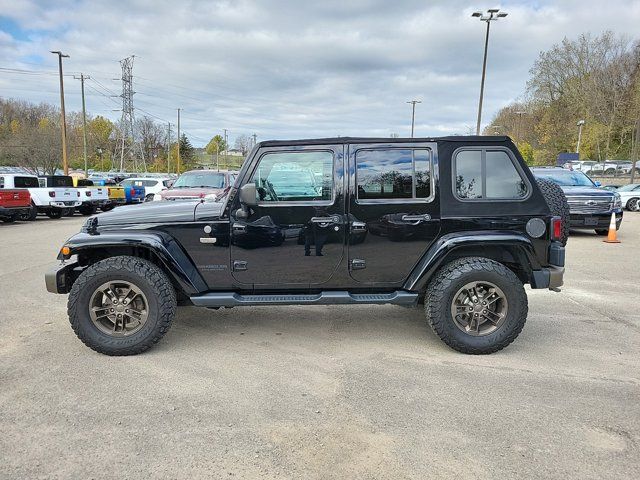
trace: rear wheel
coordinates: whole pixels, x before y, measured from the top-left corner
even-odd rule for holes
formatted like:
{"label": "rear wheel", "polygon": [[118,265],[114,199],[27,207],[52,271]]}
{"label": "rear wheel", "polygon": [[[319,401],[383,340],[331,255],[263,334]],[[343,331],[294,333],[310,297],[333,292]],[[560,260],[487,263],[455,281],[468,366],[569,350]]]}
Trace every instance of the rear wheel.
{"label": "rear wheel", "polygon": [[569,234],[570,216],[569,205],[565,195],[560,186],[550,180],[537,178],[536,180],[541,191],[547,203],[552,214],[561,218],[561,232],[560,241],[562,245],[566,245]]}
{"label": "rear wheel", "polygon": [[38,214],[37,209],[33,203],[32,204],[28,212],[20,216],[20,219],[24,221],[32,221],[36,220]]}
{"label": "rear wheel", "polygon": [[93,205],[81,205],[78,209],[81,215],[87,216],[92,215],[96,213],[97,207]]}
{"label": "rear wheel", "polygon": [[153,201],[154,199],[155,194],[151,193],[145,196],[145,200],[143,201],[148,202]]}
{"label": "rear wheel", "polygon": [[131,355],[143,352],[159,341],[170,327],[175,314],[177,304],[175,291],[171,283],[163,271],[153,263],[136,257],[120,256],[106,259],[89,266],[76,280],[69,295],[68,312],[72,327],[77,336],[88,346],[94,350],[109,355]]}
{"label": "rear wheel", "polygon": [[114,206],[113,204],[108,204],[100,207],[103,212],[106,212],[111,210],[115,207]]}
{"label": "rear wheel", "polygon": [[59,219],[62,217],[63,213],[63,209],[57,208],[51,208],[46,213],[49,218],[54,219]]}
{"label": "rear wheel", "polygon": [[527,298],[522,283],[514,273],[503,265],[490,259],[479,257],[465,257],[449,263],[438,272],[428,286],[425,299],[425,311],[432,329],[450,347],[461,352],[471,354],[488,354],[502,349],[511,343],[520,333],[526,321],[528,306]]}

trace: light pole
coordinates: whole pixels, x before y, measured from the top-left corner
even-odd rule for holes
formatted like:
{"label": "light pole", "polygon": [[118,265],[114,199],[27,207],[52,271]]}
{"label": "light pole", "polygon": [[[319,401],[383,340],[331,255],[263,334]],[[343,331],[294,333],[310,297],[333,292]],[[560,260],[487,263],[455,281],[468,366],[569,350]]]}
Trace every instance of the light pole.
{"label": "light pole", "polygon": [[524,111],[516,111],[515,114],[518,115],[518,121],[516,127],[516,135],[517,141],[522,141],[521,137],[521,133],[522,115],[526,114],[528,112]]}
{"label": "light pole", "polygon": [[66,134],[66,121],[64,97],[63,71],[62,68],[62,58],[69,58],[69,55],[64,54],[60,51],[51,51],[51,53],[58,55],[59,67],[60,96],[61,98],[61,130],[63,162],[63,166],[64,176],[68,175],[68,161],[67,157]]}
{"label": "light pole", "polygon": [[415,137],[414,136],[415,115],[415,108],[417,103],[422,103],[421,101],[417,100],[413,100],[405,102],[412,105],[412,110],[411,131],[411,138]]}
{"label": "light pole", "polygon": [[579,120],[576,124],[577,127],[578,125],[578,137],[576,149],[576,153],[580,154],[579,153],[580,145],[581,141],[581,137],[582,129],[583,125],[586,123],[585,120]]}
{"label": "light pole", "polygon": [[506,17],[507,13],[494,8],[495,9],[488,9],[486,13],[477,11],[472,14],[472,17],[476,17],[487,24],[485,41],[481,83],[479,102],[477,122],[476,131],[476,135],[480,135],[481,120],[484,88],[485,81],[488,45],[490,26],[491,21]]}

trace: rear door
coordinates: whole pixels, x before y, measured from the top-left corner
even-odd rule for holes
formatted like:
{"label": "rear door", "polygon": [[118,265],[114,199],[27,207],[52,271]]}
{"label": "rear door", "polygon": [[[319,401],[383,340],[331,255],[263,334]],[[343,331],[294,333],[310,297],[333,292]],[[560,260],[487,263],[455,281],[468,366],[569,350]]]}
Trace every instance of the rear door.
{"label": "rear door", "polygon": [[348,214],[350,225],[348,248],[350,275],[354,280],[367,284],[381,284],[398,285],[407,277],[417,262],[437,237],[440,227],[440,203],[436,194],[437,166],[436,143],[355,144],[349,146],[349,191]]}

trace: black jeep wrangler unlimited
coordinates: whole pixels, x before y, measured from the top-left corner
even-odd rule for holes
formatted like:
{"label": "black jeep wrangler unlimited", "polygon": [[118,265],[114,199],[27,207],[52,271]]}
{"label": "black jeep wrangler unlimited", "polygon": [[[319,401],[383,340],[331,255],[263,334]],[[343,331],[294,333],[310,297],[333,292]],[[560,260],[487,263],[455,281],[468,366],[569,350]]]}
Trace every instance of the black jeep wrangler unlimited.
{"label": "black jeep wrangler unlimited", "polygon": [[528,308],[524,284],[556,290],[562,285],[568,209],[562,190],[550,181],[537,183],[510,138],[473,136],[418,139],[346,138],[261,142],[249,154],[234,186],[225,198],[217,201],[151,202],[89,217],[81,231],[66,242],[59,253],[60,264],[45,276],[49,292],[69,293],[68,312],[74,332],[88,347],[111,356],[143,353],[168,331],[178,304],[213,308],[263,305],[390,304],[411,307],[424,304],[427,319],[438,336],[451,347],[464,353],[481,354],[498,351],[513,341],[524,327]]}

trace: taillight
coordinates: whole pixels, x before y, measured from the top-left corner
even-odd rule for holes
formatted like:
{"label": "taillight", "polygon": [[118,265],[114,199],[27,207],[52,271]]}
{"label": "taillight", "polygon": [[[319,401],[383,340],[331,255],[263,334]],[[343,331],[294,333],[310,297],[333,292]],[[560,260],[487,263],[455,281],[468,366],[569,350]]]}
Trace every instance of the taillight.
{"label": "taillight", "polygon": [[131,196],[135,196],[136,193],[135,188],[132,187],[130,192],[131,194]]}
{"label": "taillight", "polygon": [[86,192],[86,196],[89,197],[91,197],[91,192],[87,190]]}
{"label": "taillight", "polygon": [[80,197],[80,193],[81,192],[77,191],[77,197]]}
{"label": "taillight", "polygon": [[49,191],[48,193],[51,198],[55,198],[55,191]]}
{"label": "taillight", "polygon": [[108,190],[108,195],[111,195],[111,188],[106,189]]}
{"label": "taillight", "polygon": [[562,221],[561,217],[553,217],[551,221],[551,240],[555,240],[559,241],[561,239],[562,233]]}

